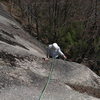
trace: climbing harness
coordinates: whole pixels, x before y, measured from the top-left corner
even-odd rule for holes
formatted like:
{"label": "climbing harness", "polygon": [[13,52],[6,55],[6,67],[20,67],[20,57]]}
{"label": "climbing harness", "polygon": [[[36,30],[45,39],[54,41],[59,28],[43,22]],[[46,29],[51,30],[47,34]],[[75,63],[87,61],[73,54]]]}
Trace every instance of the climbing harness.
{"label": "climbing harness", "polygon": [[[49,83],[51,79],[52,74],[54,67],[54,63],[52,62],[50,73],[49,73],[47,82],[44,87],[39,97],[39,100],[42,100],[42,97]],[[55,58],[54,61],[55,63]]]}

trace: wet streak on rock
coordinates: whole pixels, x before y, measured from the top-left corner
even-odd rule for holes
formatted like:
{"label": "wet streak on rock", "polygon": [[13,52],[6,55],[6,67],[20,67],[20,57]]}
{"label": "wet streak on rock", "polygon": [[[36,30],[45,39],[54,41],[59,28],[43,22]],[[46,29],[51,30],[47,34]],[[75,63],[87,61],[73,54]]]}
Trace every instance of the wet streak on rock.
{"label": "wet streak on rock", "polygon": [[3,37],[2,36],[0,33],[0,40],[7,43],[11,45],[16,46],[16,45],[21,47],[27,50],[29,50],[29,49],[22,45],[16,42],[6,39]]}
{"label": "wet streak on rock", "polygon": [[9,36],[14,39],[15,39],[13,35],[8,33],[8,32],[5,31],[1,29],[1,32],[7,35],[8,36]]}
{"label": "wet streak on rock", "polygon": [[81,93],[87,93],[87,94],[95,97],[100,98],[100,89],[98,88],[99,89],[88,86],[77,85],[75,84],[66,83],[66,85],[70,86],[72,88],[77,91]]}

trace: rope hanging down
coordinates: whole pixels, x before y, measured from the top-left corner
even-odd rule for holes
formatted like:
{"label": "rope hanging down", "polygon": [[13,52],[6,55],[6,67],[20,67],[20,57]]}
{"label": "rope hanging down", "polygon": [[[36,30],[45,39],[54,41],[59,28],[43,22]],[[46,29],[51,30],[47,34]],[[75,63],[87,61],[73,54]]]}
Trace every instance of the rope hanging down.
{"label": "rope hanging down", "polygon": [[42,100],[42,97],[50,81],[54,67],[55,58],[53,63],[52,61],[52,63],[50,73],[49,73],[47,82],[44,87],[39,97],[39,100]]}

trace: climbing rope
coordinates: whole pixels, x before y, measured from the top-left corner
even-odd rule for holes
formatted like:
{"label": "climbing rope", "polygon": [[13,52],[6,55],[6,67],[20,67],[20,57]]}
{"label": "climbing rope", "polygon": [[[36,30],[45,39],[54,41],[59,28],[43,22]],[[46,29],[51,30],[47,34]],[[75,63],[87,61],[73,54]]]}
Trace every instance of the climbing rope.
{"label": "climbing rope", "polygon": [[[47,82],[44,87],[39,97],[39,100],[42,100],[42,97],[49,83],[51,79],[52,74],[54,67],[54,63],[52,62],[50,73],[49,73]],[[55,63],[55,58],[54,61]]]}

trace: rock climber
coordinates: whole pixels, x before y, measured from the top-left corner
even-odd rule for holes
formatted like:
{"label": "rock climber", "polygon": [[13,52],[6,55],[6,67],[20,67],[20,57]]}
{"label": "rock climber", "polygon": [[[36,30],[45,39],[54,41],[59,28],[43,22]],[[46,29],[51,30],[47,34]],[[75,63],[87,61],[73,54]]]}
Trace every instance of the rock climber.
{"label": "rock climber", "polygon": [[61,50],[57,43],[52,43],[54,44],[50,44],[47,49],[47,58],[45,58],[45,60],[48,60],[48,58],[55,58],[53,59],[61,58],[66,59],[67,58]]}

